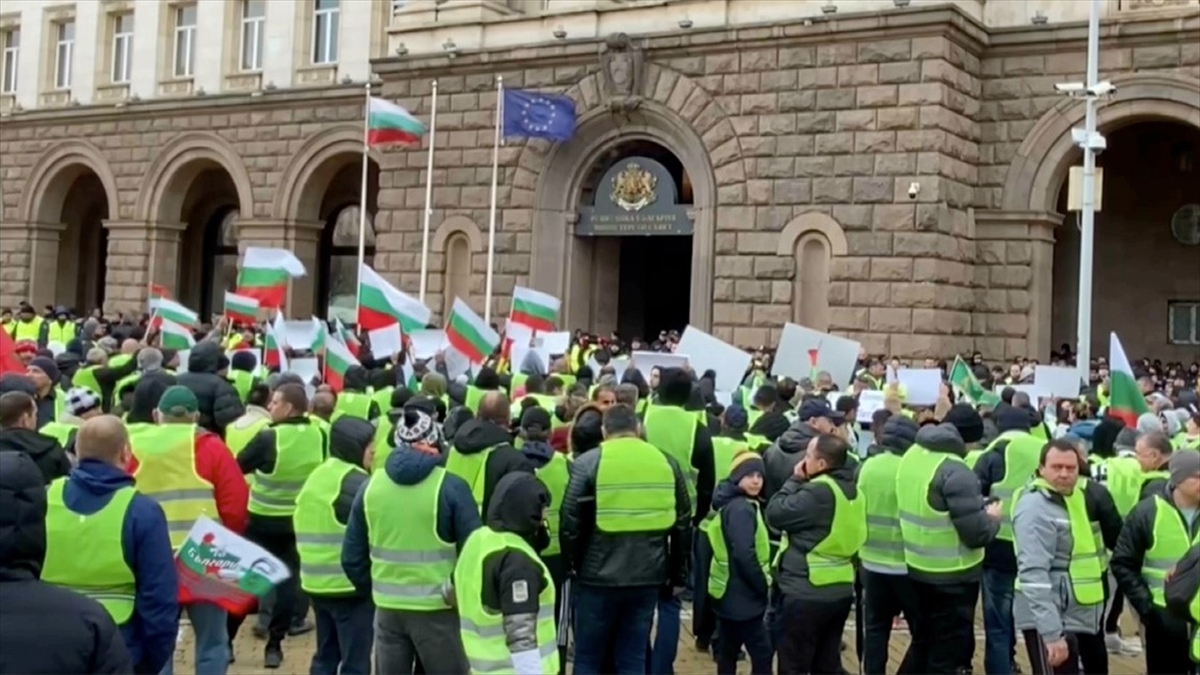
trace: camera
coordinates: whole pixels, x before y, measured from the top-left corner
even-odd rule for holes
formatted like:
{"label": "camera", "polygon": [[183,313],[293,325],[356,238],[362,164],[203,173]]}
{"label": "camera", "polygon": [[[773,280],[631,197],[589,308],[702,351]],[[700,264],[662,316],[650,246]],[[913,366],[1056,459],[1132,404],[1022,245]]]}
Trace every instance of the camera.
{"label": "camera", "polygon": [[915,200],[919,194],[921,186],[918,182],[911,182],[908,191],[908,196],[910,200]]}

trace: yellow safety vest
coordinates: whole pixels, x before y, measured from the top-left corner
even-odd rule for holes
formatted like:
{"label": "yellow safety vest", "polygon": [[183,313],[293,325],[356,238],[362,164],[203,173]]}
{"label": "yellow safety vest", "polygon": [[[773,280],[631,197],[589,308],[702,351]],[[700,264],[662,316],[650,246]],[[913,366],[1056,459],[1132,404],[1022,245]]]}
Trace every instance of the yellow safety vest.
{"label": "yellow safety vest", "polygon": [[129,425],[130,445],[138,464],[134,474],[139,492],[153,499],[162,507],[167,520],[172,547],[177,550],[185,541],[188,533],[198,518],[203,515],[219,520],[213,484],[197,475],[195,468],[195,437],[198,429],[193,424],[168,424]]}

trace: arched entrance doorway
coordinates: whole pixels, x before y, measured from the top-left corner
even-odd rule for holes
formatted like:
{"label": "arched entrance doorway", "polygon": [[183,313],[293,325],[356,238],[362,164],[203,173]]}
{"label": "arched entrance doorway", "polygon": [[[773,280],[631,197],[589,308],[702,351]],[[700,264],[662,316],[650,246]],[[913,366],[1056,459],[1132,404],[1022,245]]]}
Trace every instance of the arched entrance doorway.
{"label": "arched entrance doorway", "polygon": [[[1200,128],[1175,122],[1150,120],[1122,127],[1107,133],[1107,149],[1097,157],[1097,166],[1104,168],[1101,211],[1096,214],[1092,306],[1093,318],[1091,348],[1093,357],[1107,355],[1108,333],[1117,332],[1129,357],[1190,361],[1200,353],[1200,328],[1196,309],[1200,304],[1200,225],[1187,225],[1188,217],[1175,215],[1187,206],[1200,204]],[[1076,333],[1080,237],[1076,213],[1067,211],[1068,192],[1065,180],[1058,196],[1058,212],[1064,215],[1063,224],[1055,230],[1051,340],[1055,350],[1067,343],[1074,352]],[[1199,205],[1188,211],[1200,211]]]}
{"label": "arched entrance doorway", "polygon": [[57,276],[55,280],[55,303],[71,307],[81,315],[103,306],[105,297],[105,278],[107,270],[107,232],[102,223],[109,217],[109,207],[104,188],[98,176],[89,169],[76,165],[75,170],[62,177],[68,186],[61,202],[61,211],[58,217],[49,221],[63,225],[59,240]]}
{"label": "arched entrance doorway", "polygon": [[240,207],[237,190],[233,179],[225,168],[211,160],[197,159],[182,168],[167,186],[167,195],[175,195],[175,199],[165,198],[160,213],[160,222],[178,222],[183,224],[180,249],[179,283],[174,292],[182,303],[198,310],[203,321],[222,310],[225,291],[233,289],[236,284],[237,262],[237,242],[236,223]]}
{"label": "arched entrance doorway", "polygon": [[[318,316],[340,319],[344,322],[355,322],[358,271],[357,266],[359,236],[362,169],[362,155],[358,153],[340,153],[330,157],[320,165],[309,181],[305,196],[301,200],[300,219],[323,223],[318,249],[314,309]],[[365,264],[374,266],[375,244],[374,216],[378,213],[379,165],[373,160],[369,160],[367,181],[367,213],[363,235]]]}

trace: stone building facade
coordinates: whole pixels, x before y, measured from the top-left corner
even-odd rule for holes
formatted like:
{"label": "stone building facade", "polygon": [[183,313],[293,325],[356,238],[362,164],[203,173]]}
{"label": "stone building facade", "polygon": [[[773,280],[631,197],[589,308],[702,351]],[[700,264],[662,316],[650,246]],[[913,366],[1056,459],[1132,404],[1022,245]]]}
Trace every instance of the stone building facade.
{"label": "stone building facade", "polygon": [[[1084,103],[1055,93],[1055,83],[1083,79],[1087,26],[1079,23],[990,30],[958,5],[925,6],[747,26],[692,29],[634,36],[627,49],[603,36],[544,44],[376,59],[377,93],[427,120],[436,78],[438,97],[428,305],[440,312],[456,294],[483,309],[498,75],[505,87],[561,92],[576,100],[579,125],[571,142],[510,140],[500,148],[492,316],[505,315],[514,285],[527,285],[562,297],[568,327],[612,330],[617,278],[604,247],[571,235],[588,176],[613,144],[634,140],[656,143],[676,155],[691,184],[693,226],[689,321],[739,346],[773,344],[788,320],[853,337],[872,352],[918,357],[981,351],[990,359],[1046,355],[1071,336],[1052,334],[1056,313],[1074,311],[1058,265],[1068,168],[1079,161],[1070,130],[1083,124]],[[28,298],[43,305],[68,298],[84,267],[76,204],[88,193],[104,230],[103,297],[107,308],[139,308],[151,281],[198,300],[208,247],[201,232],[221,208],[237,208],[236,245],[288,246],[316,273],[293,283],[291,313],[323,312],[321,293],[334,209],[357,201],[364,86],[346,85],[149,103],[118,109],[69,108],[7,117],[0,126],[4,226],[0,230],[0,306]],[[1100,130],[1107,134],[1153,122],[1164,124],[1184,159],[1200,151],[1200,4],[1186,2],[1108,17],[1102,25],[1101,74],[1118,88],[1099,110]],[[1122,302],[1096,316],[1092,354],[1106,354],[1108,330],[1121,330],[1129,353],[1192,360],[1200,347],[1166,340],[1169,301],[1200,300],[1200,255],[1166,236],[1161,247],[1106,272]],[[425,205],[425,150],[371,151],[373,266],[407,292],[418,292]],[[1142,299],[1135,282],[1160,265],[1171,271],[1170,287]],[[628,88],[611,76],[614,53],[638,68]],[[1136,167],[1112,166],[1104,179],[1109,190]],[[1199,175],[1182,170],[1162,180],[1185,187]]]}

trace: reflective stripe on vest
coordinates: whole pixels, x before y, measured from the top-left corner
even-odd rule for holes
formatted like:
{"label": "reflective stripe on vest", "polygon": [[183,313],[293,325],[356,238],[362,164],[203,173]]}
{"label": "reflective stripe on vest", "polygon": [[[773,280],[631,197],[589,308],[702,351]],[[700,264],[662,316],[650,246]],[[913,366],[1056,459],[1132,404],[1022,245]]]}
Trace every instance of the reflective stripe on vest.
{"label": "reflective stripe on vest", "polygon": [[1106,462],[1105,483],[1108,488],[1120,515],[1124,520],[1141,499],[1141,492],[1146,482],[1158,478],[1168,478],[1168,473],[1164,471],[1145,472],[1135,457],[1113,457]]}
{"label": "reflective stripe on vest", "polygon": [[693,467],[692,457],[694,450],[695,436],[699,420],[695,413],[677,406],[649,405],[643,423],[646,441],[658,448],[675,459],[684,475],[693,514],[697,496],[696,484],[699,472]]}
{"label": "reflective stripe on vest", "polygon": [[138,491],[154,500],[162,507],[167,520],[172,548],[179,549],[195,521],[202,515],[219,520],[213,485],[198,475],[195,468],[195,437],[198,429],[193,424],[135,424],[128,427],[131,449],[138,462],[134,475],[137,481]]}
{"label": "reflective stripe on vest", "polygon": [[68,478],[60,478],[51,484],[47,492],[46,537],[46,551],[41,573],[42,581],[70,589],[92,598],[103,605],[118,626],[127,623],[133,615],[136,591],[135,575],[125,561],[122,543],[123,527],[127,511],[136,491],[130,485],[113,491],[107,504],[97,512],[85,515],[72,511],[65,505],[63,496]]}
{"label": "reflective stripe on vest", "polygon": [[1004,450],[1005,473],[1001,482],[991,485],[991,496],[1001,499],[1001,518],[997,538],[1007,541],[1013,541],[1012,520],[1016,491],[1026,485],[1034,475],[1039,464],[1041,449],[1045,443],[1028,433],[1010,431],[1002,434],[989,446],[989,450],[1001,441],[1007,440]]}
{"label": "reflective stripe on vest", "polygon": [[[1061,495],[1067,513],[1072,545],[1067,571],[1076,604],[1084,606],[1093,606],[1104,602],[1103,578],[1104,574],[1101,563],[1101,555],[1088,517],[1084,492],[1087,479],[1079,479],[1071,495]],[[1040,477],[1031,482],[1028,488],[1029,493],[1042,493],[1030,498],[1049,499],[1055,492],[1052,486]],[[1018,500],[1027,496],[1026,490],[1020,490],[1013,498]],[[1019,550],[1014,539],[1014,551],[1019,557]],[[1014,588],[1020,590],[1019,577]]]}
{"label": "reflective stripe on vest", "polygon": [[545,486],[550,496],[551,501],[546,513],[546,522],[550,543],[541,552],[542,557],[548,557],[560,554],[559,534],[560,530],[560,511],[570,477],[570,461],[566,455],[555,452],[548,463],[541,468],[535,473]]}
{"label": "reflective stripe on vest", "polygon": [[367,524],[371,563],[372,593],[375,606],[390,609],[420,611],[437,611],[449,608],[442,596],[442,589],[453,573],[457,557],[454,543],[443,541],[437,533],[440,490],[446,471],[436,466],[425,479],[415,485],[399,485],[384,473],[373,473],[363,495],[364,511]]}
{"label": "reflective stripe on vest", "polygon": [[543,675],[554,675],[559,672],[559,659],[555,618],[555,587],[549,570],[530,546],[516,534],[496,531],[486,526],[476,530],[469,536],[453,574],[453,578],[457,601],[462,644],[473,675],[500,675],[514,672],[511,652],[508,647],[503,615],[484,606],[482,600],[482,588],[492,580],[484,580],[484,563],[490,555],[507,550],[520,552],[540,567],[542,575],[542,586],[538,594],[539,609],[536,626],[537,651],[540,657],[540,668],[537,672]]}
{"label": "reflective stripe on vest", "polygon": [[938,470],[944,462],[964,462],[961,458],[943,453],[936,453],[914,444],[902,457],[896,477],[896,492],[906,563],[909,568],[932,573],[949,573],[969,570],[980,564],[984,556],[983,548],[968,548],[962,544],[947,512],[934,510],[928,503],[928,494]]}
{"label": "reflective stripe on vest", "polygon": [[865,520],[867,536],[860,553],[863,568],[873,572],[894,575],[907,573],[897,497],[896,478],[900,467],[901,455],[890,452],[885,452],[869,458],[862,464],[857,481],[860,498],[864,500]]}
{"label": "reflective stripe on vest", "polygon": [[313,471],[297,498],[293,521],[300,563],[300,584],[304,591],[313,594],[328,594],[351,593],[356,589],[346,576],[340,563],[342,546],[346,526],[337,521],[334,505],[340,494],[344,477],[353,472],[365,473],[362,469],[332,456]]}
{"label": "reflective stripe on vest", "polygon": [[[730,575],[729,554],[724,535],[722,518],[720,512],[713,512],[700,527],[705,533],[712,549],[707,588],[709,595],[718,600],[722,598],[726,592]],[[758,501],[750,500],[755,513],[756,528],[754,534],[755,558],[769,586],[771,582],[770,544],[766,527],[762,517]]]}
{"label": "reflective stripe on vest", "polygon": [[47,344],[53,343],[57,343],[65,347],[77,334],[77,326],[72,322],[68,321],[61,324],[57,321],[50,321],[47,326]]}
{"label": "reflective stripe on vest", "polygon": [[822,475],[813,479],[812,483],[825,483],[833,494],[835,502],[834,515],[828,535],[806,555],[810,583],[817,587],[839,584],[852,584],[854,580],[853,557],[859,553],[866,538],[865,510],[863,500],[858,496],[852,499],[846,497],[841,486],[828,475]]}
{"label": "reflective stripe on vest", "polygon": [[263,516],[290,517],[295,513],[296,498],[310,474],[324,461],[327,435],[320,424],[280,423],[271,427],[274,432],[276,455],[273,470],[269,473],[256,471],[251,486],[248,511],[253,514]]}
{"label": "reflective stripe on vest", "polygon": [[1174,568],[1179,561],[1187,552],[1189,547],[1200,542],[1200,530],[1194,535],[1189,535],[1188,527],[1183,517],[1174,506],[1156,494],[1153,498],[1156,507],[1152,535],[1152,545],[1145,553],[1142,568],[1142,577],[1150,590],[1154,605],[1161,608],[1166,607],[1164,588],[1167,573]]}
{"label": "reflective stripe on vest", "polygon": [[670,463],[656,447],[637,438],[624,437],[601,442],[595,485],[596,499],[596,528],[604,533],[665,532],[672,527],[676,519],[675,478]]}
{"label": "reflective stripe on vest", "polygon": [[269,426],[271,421],[269,417],[255,417],[253,418],[242,418],[227,426],[225,430],[225,437],[227,446],[235,457],[250,444],[250,443],[261,431]]}

